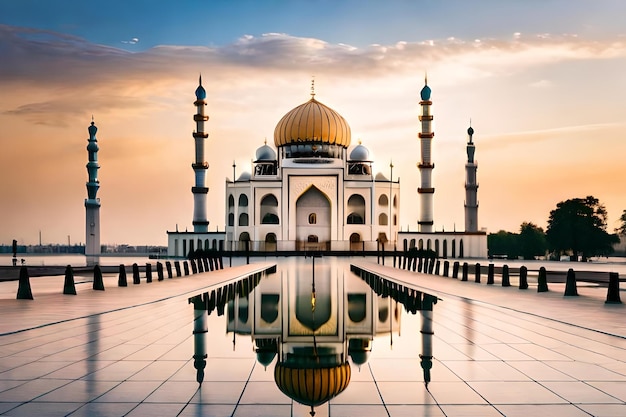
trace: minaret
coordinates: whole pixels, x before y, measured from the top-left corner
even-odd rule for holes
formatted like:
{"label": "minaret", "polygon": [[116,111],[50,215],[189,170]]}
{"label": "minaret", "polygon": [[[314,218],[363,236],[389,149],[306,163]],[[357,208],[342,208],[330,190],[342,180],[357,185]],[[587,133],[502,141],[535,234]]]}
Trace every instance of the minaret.
{"label": "minaret", "polygon": [[418,224],[419,228],[419,232],[429,233],[433,232],[433,201],[435,189],[432,185],[432,171],[434,168],[431,157],[431,143],[434,136],[432,129],[432,123],[433,117],[430,113],[430,107],[433,103],[430,101],[431,91],[427,84],[427,79],[425,79],[425,85],[420,93],[421,99],[420,104],[422,112],[419,116],[419,120],[421,123],[421,131],[418,135],[420,140],[421,152],[421,161],[418,165],[421,179],[421,185],[418,189],[418,193],[420,198],[420,214]]}
{"label": "minaret", "polygon": [[204,114],[204,108],[206,105],[206,92],[202,85],[202,80],[200,75],[199,81],[199,85],[195,92],[196,98],[194,104],[197,109],[197,113],[193,116],[196,123],[196,129],[193,133],[195,144],[195,161],[192,165],[195,175],[195,186],[191,187],[194,198],[194,209],[193,222],[194,232],[199,233],[208,232],[209,221],[207,219],[207,200],[208,188],[205,183],[208,164],[204,159],[204,149],[205,139],[208,138],[208,134],[204,132],[204,123],[210,118]]}
{"label": "minaret", "polygon": [[474,129],[470,126],[467,131],[469,138],[467,145],[467,155],[468,159],[465,166],[466,170],[466,178],[465,189],[466,193],[465,204],[465,232],[478,232],[478,225],[477,221],[478,217],[478,210],[477,191],[478,187],[476,171],[477,173],[477,165],[474,159],[475,150],[475,146],[473,142]]}
{"label": "minaret", "polygon": [[96,195],[99,188],[99,182],[97,176],[99,166],[97,156],[99,150],[96,137],[97,127],[94,125],[93,116],[91,124],[88,128],[89,136],[87,148],[89,161],[86,166],[88,174],[89,180],[86,184],[88,196],[85,200],[86,216],[86,238],[85,249],[86,261],[88,266],[94,265],[98,263],[98,257],[101,253],[100,240],[100,202]]}

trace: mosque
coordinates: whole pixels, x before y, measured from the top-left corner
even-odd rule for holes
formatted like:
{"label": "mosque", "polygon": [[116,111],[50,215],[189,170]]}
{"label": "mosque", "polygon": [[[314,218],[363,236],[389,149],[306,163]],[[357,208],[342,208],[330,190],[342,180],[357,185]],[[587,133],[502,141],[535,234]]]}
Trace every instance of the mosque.
{"label": "mosque", "polygon": [[287,112],[277,124],[274,133],[274,148],[266,143],[256,150],[252,173],[246,173],[225,182],[226,226],[223,232],[208,231],[206,176],[209,164],[204,159],[204,146],[209,134],[205,132],[206,91],[200,78],[195,94],[195,160],[192,166],[195,173],[193,231],[168,231],[168,256],[183,257],[197,249],[277,251],[373,251],[382,248],[404,250],[411,248],[429,249],[446,258],[487,258],[487,231],[478,230],[478,209],[475,152],[472,127],[468,128],[466,175],[465,232],[434,231],[433,206],[435,188],[432,184],[433,163],[431,149],[433,139],[431,105],[431,90],[426,80],[421,92],[420,133],[421,160],[418,165],[421,181],[418,191],[420,202],[418,231],[399,231],[400,203],[400,183],[380,174],[374,175],[369,150],[360,143],[351,147],[351,131],[348,122],[337,112],[316,99],[313,83],[309,100]]}

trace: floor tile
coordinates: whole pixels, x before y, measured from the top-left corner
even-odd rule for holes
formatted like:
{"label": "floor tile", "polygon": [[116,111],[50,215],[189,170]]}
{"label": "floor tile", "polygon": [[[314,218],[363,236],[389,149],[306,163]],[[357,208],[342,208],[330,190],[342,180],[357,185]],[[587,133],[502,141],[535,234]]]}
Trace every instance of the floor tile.
{"label": "floor tile", "polygon": [[552,392],[546,388],[535,382],[469,382],[470,386],[491,404],[524,404],[528,403],[539,404],[552,404],[567,403],[567,401]]}

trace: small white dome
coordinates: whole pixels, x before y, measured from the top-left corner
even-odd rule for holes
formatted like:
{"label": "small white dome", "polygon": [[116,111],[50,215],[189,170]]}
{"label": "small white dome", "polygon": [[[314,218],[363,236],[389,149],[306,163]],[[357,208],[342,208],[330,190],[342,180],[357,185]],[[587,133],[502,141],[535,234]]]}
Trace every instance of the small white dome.
{"label": "small white dome", "polygon": [[251,178],[251,174],[248,172],[243,172],[239,177],[237,180],[238,181],[249,181]]}
{"label": "small white dome", "polygon": [[257,149],[256,154],[256,161],[276,161],[276,152],[271,147],[266,144]]}
{"label": "small white dome", "polygon": [[361,144],[360,144],[355,147],[354,147],[349,156],[349,160],[356,161],[369,161],[369,151],[366,147]]}

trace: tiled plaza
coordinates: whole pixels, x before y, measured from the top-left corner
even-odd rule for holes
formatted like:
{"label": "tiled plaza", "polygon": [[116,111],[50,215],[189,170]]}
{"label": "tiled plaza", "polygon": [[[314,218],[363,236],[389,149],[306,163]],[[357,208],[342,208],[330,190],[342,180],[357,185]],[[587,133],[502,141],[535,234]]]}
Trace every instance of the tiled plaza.
{"label": "tiled plaza", "polygon": [[[227,332],[224,317],[214,313],[208,316],[208,358],[203,385],[198,385],[193,364],[193,307],[188,304],[188,298],[224,281],[270,264],[266,262],[151,283],[117,288],[117,276],[105,276],[106,292],[92,291],[89,277],[76,277],[78,296],[61,295],[63,277],[46,277],[30,279],[35,300],[14,300],[18,282],[0,282],[0,415],[13,416],[309,416],[310,409],[291,400],[276,387],[273,371],[275,360],[266,368],[256,361],[250,337]],[[430,290],[441,298],[433,309],[434,359],[431,382],[426,387],[418,356],[421,351],[420,316],[402,312],[400,332],[375,338],[369,360],[359,367],[352,364],[351,380],[345,392],[315,409],[316,416],[349,417],[370,416],[626,416],[626,309],[623,304],[605,304],[606,288],[579,284],[579,297],[563,297],[564,284],[551,284],[548,293],[538,293],[533,282],[528,290],[475,283],[381,267],[359,257],[349,261],[370,267],[416,288]]]}

